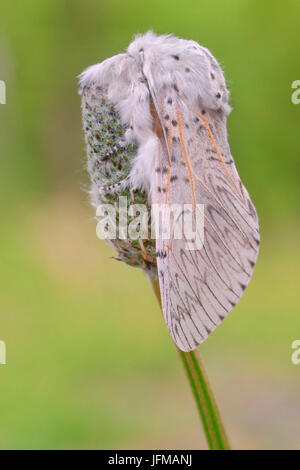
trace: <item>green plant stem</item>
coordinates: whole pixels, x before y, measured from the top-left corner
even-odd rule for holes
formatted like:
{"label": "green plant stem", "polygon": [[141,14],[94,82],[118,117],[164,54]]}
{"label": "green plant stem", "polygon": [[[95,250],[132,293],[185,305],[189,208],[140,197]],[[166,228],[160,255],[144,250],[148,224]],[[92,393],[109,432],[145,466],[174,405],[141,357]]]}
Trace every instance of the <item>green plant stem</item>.
{"label": "green plant stem", "polygon": [[[209,448],[212,450],[230,450],[230,446],[218,406],[206,374],[203,363],[198,352],[194,351],[184,352],[176,347],[178,353],[181,359],[191,386],[207,440]],[[151,279],[150,282],[161,309],[161,301],[158,281]]]}

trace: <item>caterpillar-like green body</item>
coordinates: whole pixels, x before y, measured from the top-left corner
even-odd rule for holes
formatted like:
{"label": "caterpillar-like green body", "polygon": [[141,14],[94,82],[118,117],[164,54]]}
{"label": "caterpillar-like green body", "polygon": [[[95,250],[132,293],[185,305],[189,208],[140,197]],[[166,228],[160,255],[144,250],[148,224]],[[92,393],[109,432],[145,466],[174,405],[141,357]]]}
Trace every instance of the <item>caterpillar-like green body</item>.
{"label": "caterpillar-like green body", "polygon": [[[117,210],[119,196],[126,196],[128,207],[131,203],[148,205],[147,195],[141,191],[131,191],[127,188],[123,188],[120,192],[106,193],[100,189],[119,183],[128,177],[136,154],[136,146],[131,144],[123,146],[119,145],[128,127],[122,123],[120,117],[113,104],[107,98],[105,89],[94,84],[80,88],[79,92],[82,97],[82,115],[87,155],[87,170],[91,179],[90,198],[92,205],[97,208],[99,204],[107,203],[114,204]],[[115,240],[107,240],[117,252],[119,260],[136,267],[140,267],[153,277],[157,277],[157,272],[155,246],[155,240],[148,239],[144,240],[137,240],[116,238]],[[128,226],[133,219],[128,215]],[[150,220],[149,221],[149,237],[151,233]],[[117,224],[118,222],[118,210],[117,212]]]}

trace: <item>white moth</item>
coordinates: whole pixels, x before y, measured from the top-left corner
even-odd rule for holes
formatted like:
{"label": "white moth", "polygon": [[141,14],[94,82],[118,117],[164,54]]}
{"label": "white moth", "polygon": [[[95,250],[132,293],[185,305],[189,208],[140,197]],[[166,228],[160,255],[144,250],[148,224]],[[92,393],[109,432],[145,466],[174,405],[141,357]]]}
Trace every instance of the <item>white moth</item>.
{"label": "white moth", "polygon": [[191,40],[184,40],[170,35],[156,36],[152,31],[136,37],[125,52],[88,68],[81,76],[81,85],[86,86],[93,82],[107,89],[108,99],[115,104],[123,122],[128,125],[125,141],[138,143],[138,152],[127,182],[132,189],[139,188],[147,192],[152,204],[191,204],[194,212],[198,203],[204,205],[204,243],[201,249],[186,250],[186,238],[176,240],[172,224],[170,240],[165,240],[158,235],[156,243],[158,272],[164,318],[171,335],[177,346],[184,351],[193,350],[208,337],[233,308],[241,297],[251,278],[258,254],[259,242],[259,231],[257,213],[237,172],[227,139],[226,118],[231,109],[228,103],[228,92],[221,67],[208,49]]}

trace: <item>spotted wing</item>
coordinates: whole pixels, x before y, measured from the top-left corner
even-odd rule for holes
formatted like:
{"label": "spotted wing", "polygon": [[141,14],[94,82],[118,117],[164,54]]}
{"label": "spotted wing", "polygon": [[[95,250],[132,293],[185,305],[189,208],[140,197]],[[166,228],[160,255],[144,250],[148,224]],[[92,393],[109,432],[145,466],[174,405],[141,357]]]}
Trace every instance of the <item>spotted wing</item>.
{"label": "spotted wing", "polygon": [[162,205],[166,220],[168,208],[173,204],[192,207],[193,219],[195,223],[199,203],[204,206],[204,243],[199,249],[186,249],[189,241],[183,231],[181,240],[175,237],[176,217],[170,218],[170,238],[164,239],[160,232],[166,225],[165,220],[157,230],[157,261],[163,313],[169,330],[177,346],[184,351],[193,350],[207,338],[235,306],[250,281],[257,258],[259,243],[258,221],[256,212],[248,193],[241,181],[228,145],[226,127],[226,117],[224,113],[207,109],[197,109],[189,110],[175,96],[168,105],[166,98],[160,111],[163,116],[166,128],[168,151],[164,150],[166,146],[165,138],[161,136],[161,149],[156,158],[155,176],[151,190],[153,203]]}

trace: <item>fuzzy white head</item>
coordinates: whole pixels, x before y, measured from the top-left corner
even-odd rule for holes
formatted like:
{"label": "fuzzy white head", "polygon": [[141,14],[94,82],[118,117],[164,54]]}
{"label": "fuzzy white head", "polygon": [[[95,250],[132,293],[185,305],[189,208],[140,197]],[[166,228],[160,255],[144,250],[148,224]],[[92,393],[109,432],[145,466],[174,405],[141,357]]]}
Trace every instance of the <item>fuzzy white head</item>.
{"label": "fuzzy white head", "polygon": [[108,88],[108,98],[115,103],[123,121],[128,125],[129,129],[126,135],[127,141],[135,141],[141,147],[136,159],[136,165],[133,169],[131,177],[133,188],[140,187],[149,191],[153,165],[153,156],[156,151],[157,138],[153,130],[153,115],[151,111],[151,100],[153,100],[158,112],[158,117],[162,120],[158,107],[158,101],[161,94],[168,95],[168,99],[176,98],[187,112],[196,105],[214,110],[220,109],[227,115],[231,109],[228,103],[228,94],[222,69],[209,51],[192,40],[185,40],[169,35],[158,36],[150,31],[142,35],[138,35],[129,46],[126,53],[119,54],[87,69],[80,76],[81,85],[85,86],[92,82]]}

